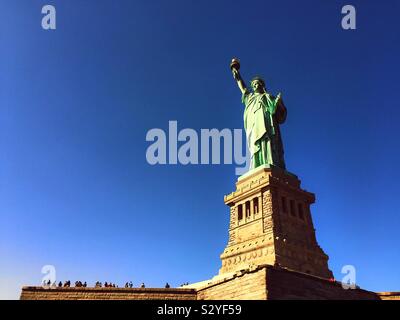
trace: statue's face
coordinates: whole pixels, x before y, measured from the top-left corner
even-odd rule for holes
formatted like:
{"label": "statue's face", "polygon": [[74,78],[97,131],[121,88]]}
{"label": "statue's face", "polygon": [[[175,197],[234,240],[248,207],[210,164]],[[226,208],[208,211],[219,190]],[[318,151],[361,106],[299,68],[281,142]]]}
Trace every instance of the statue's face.
{"label": "statue's face", "polygon": [[255,80],[251,82],[251,86],[254,92],[256,92],[260,93],[264,92],[264,88],[262,82],[258,80]]}

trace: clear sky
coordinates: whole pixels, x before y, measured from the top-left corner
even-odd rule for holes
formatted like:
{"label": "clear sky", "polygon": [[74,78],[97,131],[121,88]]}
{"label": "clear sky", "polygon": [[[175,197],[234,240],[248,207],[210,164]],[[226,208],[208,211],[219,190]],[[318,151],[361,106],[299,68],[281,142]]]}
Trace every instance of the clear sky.
{"label": "clear sky", "polygon": [[[243,128],[243,107],[240,102],[240,93],[229,70],[230,59],[235,55],[241,59],[243,76],[247,80],[256,74],[264,76],[269,92],[281,91],[288,110],[287,122],[281,127],[288,170],[298,175],[304,188],[315,193],[317,199],[312,211],[319,243],[330,257],[329,266],[340,281],[342,265],[352,264],[357,268],[357,284],[366,289],[380,291],[400,291],[399,213],[400,177],[399,109],[400,1],[344,1],[324,0],[235,2],[229,1],[88,1],[1,0],[0,8],[0,298],[18,298],[22,285],[40,285],[42,265],[55,265],[58,280],[107,281],[121,285],[130,280],[136,285],[163,286],[168,281],[172,286],[208,279],[217,274],[220,266],[219,256],[228,241],[229,208],[223,204],[223,196],[234,190],[236,165],[149,165],[146,161],[146,133],[153,128],[168,129],[168,121],[177,120],[179,129]],[[41,28],[41,7],[52,3],[57,9],[57,30],[46,31]],[[357,12],[357,30],[341,29],[341,7],[346,4],[355,5]]]}

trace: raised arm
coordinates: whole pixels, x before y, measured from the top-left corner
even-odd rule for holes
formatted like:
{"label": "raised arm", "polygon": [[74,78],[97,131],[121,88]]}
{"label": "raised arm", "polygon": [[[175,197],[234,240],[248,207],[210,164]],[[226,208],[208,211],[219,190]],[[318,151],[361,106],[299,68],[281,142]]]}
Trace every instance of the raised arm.
{"label": "raised arm", "polygon": [[245,84],[238,70],[234,68],[232,68],[232,71],[234,79],[236,80],[239,88],[242,93],[243,94],[247,89]]}

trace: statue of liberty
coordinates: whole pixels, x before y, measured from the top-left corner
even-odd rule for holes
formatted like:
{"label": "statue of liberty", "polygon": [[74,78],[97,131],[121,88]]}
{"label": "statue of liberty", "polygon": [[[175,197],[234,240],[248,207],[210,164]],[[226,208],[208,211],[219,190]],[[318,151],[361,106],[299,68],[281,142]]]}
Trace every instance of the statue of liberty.
{"label": "statue of liberty", "polygon": [[284,123],[287,113],[286,108],[283,103],[280,92],[276,98],[266,91],[264,79],[255,76],[251,81],[252,93],[248,90],[239,72],[240,65],[238,59],[232,59],[231,68],[234,77],[242,94],[242,102],[245,106],[244,113],[244,126],[246,133],[247,143],[250,153],[251,160],[250,169],[254,169],[262,165],[266,165],[270,167],[276,166],[286,170],[285,166],[283,146],[280,131],[279,124]]}

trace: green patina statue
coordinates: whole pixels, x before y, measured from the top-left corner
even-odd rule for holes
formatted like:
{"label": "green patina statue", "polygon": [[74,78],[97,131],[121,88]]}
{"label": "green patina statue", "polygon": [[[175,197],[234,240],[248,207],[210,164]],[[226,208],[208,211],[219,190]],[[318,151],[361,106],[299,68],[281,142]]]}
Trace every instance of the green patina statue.
{"label": "green patina statue", "polygon": [[259,77],[253,78],[251,82],[252,92],[248,90],[239,72],[240,65],[238,59],[232,59],[231,68],[234,78],[237,82],[238,86],[242,93],[242,101],[245,105],[244,114],[244,127],[246,132],[247,142],[251,159],[250,170],[262,165],[275,166],[279,167],[285,170],[284,154],[279,125],[285,122],[287,112],[282,100],[280,92],[276,98],[266,91],[264,80]]}

